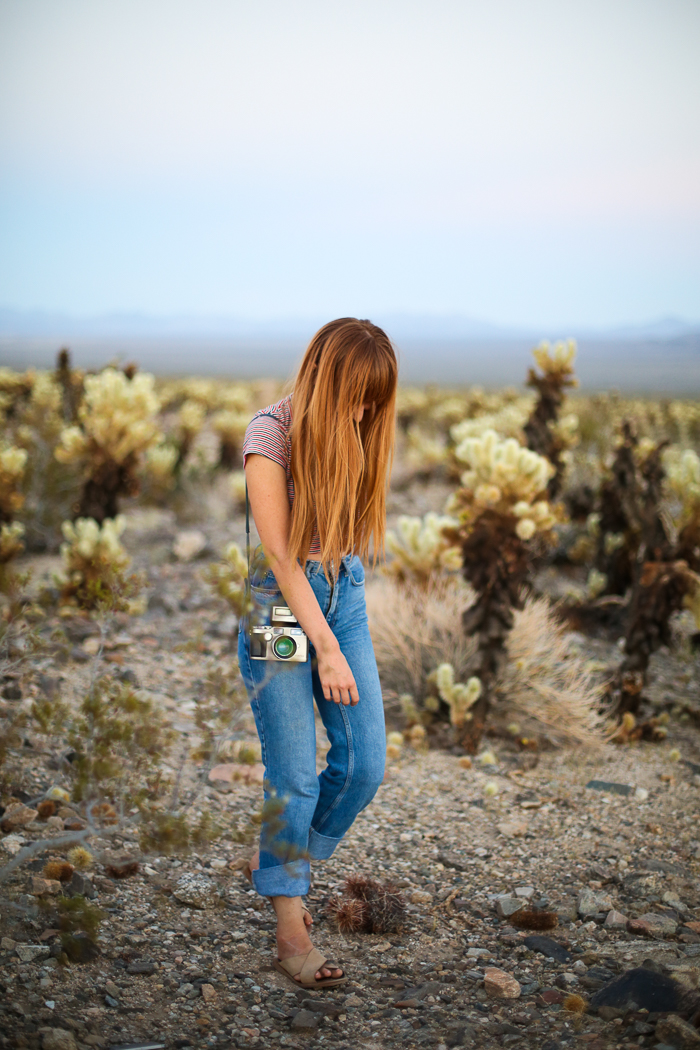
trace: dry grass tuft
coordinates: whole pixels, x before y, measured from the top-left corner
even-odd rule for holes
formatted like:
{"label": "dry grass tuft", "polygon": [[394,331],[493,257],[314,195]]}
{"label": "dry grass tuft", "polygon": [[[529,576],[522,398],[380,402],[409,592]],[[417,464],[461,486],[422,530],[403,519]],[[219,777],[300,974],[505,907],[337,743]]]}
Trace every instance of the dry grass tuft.
{"label": "dry grass tuft", "polygon": [[[506,726],[515,722],[525,737],[545,738],[552,746],[575,746],[592,751],[605,743],[605,722],[598,709],[602,692],[586,668],[584,659],[571,653],[565,628],[558,622],[546,598],[528,599],[523,610],[515,612],[514,626],[507,640],[508,662],[497,684],[497,701],[491,709],[491,719]],[[446,577],[437,580],[426,590],[399,584],[388,578],[377,578],[367,585],[367,609],[384,697],[391,703],[403,694],[411,694],[419,710],[431,690],[426,679],[442,663],[452,663],[456,681],[466,681],[476,653],[476,639],[464,636],[461,613],[474,600],[474,592],[458,577]]]}
{"label": "dry grass tuft", "polygon": [[55,802],[51,800],[45,800],[38,803],[37,808],[38,816],[40,820],[47,820],[56,813],[57,809]]}
{"label": "dry grass tuft", "polygon": [[558,926],[558,916],[555,912],[527,910],[523,909],[509,917],[509,923],[517,928],[533,930],[549,930]]}
{"label": "dry grass tuft", "polygon": [[451,662],[458,682],[463,680],[468,666],[476,652],[476,642],[464,634],[461,623],[462,610],[476,597],[470,587],[458,578],[440,578],[427,589],[398,584],[389,578],[377,578],[367,585],[366,598],[372,638],[385,697],[395,699],[404,694],[411,694],[419,705],[426,693],[426,679],[440,663]]}
{"label": "dry grass tuft", "polygon": [[605,721],[599,710],[602,690],[595,682],[582,657],[570,653],[570,643],[565,630],[555,617],[547,599],[528,599],[523,610],[515,613],[514,625],[507,642],[508,662],[499,682],[499,696],[498,715],[509,721],[518,720],[526,737],[545,733],[548,741],[555,746],[576,746],[591,750],[601,748],[605,741]]}

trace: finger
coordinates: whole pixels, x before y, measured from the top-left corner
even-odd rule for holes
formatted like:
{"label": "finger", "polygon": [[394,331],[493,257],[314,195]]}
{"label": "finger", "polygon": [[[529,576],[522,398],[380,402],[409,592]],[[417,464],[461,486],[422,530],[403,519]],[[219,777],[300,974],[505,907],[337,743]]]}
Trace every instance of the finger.
{"label": "finger", "polygon": [[351,699],[351,704],[356,705],[359,701],[359,694],[355,681],[352,685],[349,691]]}
{"label": "finger", "polygon": [[323,684],[322,689],[323,687],[323,693],[326,700],[332,700],[332,691],[329,685]]}
{"label": "finger", "polygon": [[342,702],[344,706],[348,706],[350,703],[350,698],[349,693],[347,688],[343,688],[341,692],[341,696]]}

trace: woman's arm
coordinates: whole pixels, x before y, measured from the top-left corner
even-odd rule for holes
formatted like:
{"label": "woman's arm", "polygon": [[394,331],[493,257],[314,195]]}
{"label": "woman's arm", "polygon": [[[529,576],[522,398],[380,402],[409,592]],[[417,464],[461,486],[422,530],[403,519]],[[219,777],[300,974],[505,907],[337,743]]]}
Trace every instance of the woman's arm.
{"label": "woman's arm", "polygon": [[245,469],[251,508],[266,557],[289,607],[314,647],[318,661],[318,672],[325,699],[355,705],[359,699],[355,681],[347,661],[341,652],[339,644],[327,622],[303,569],[296,560],[291,559],[288,549],[291,519],[285,471],[279,464],[262,455],[250,453],[246,458]]}

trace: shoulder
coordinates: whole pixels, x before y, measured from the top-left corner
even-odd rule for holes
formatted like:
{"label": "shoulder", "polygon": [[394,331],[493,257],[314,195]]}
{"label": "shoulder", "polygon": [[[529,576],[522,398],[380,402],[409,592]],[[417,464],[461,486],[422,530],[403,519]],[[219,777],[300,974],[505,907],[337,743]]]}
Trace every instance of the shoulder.
{"label": "shoulder", "polygon": [[288,459],[288,441],[292,418],[291,395],[256,412],[247,427],[244,438],[243,449],[244,462],[247,455],[253,452],[264,455],[286,467]]}

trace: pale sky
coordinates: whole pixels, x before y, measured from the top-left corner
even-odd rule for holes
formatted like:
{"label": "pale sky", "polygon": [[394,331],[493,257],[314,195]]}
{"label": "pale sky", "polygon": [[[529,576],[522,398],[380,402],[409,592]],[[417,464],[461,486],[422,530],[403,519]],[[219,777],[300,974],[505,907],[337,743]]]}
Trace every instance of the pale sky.
{"label": "pale sky", "polygon": [[459,313],[503,324],[602,325],[675,315],[700,322],[700,0],[224,0],[0,0],[0,307],[75,312],[215,313],[265,318],[288,314]]}

